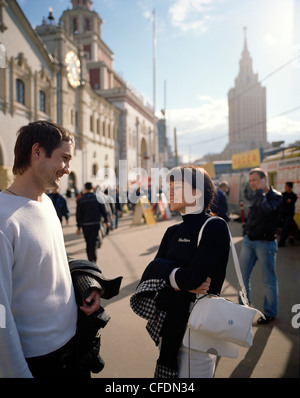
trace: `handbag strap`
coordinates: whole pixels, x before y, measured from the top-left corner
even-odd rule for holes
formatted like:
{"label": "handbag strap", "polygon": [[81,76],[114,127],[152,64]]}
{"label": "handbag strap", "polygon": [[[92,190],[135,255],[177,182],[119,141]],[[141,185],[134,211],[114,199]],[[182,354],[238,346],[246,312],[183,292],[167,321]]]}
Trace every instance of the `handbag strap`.
{"label": "handbag strap", "polygon": [[200,241],[202,237],[203,231],[207,223],[214,219],[219,219],[223,221],[224,221],[227,226],[230,239],[233,260],[240,288],[239,294],[243,303],[245,306],[249,306],[249,301],[248,301],[246,289],[244,284],[240,267],[238,257],[233,240],[229,227],[226,221],[219,217],[214,216],[207,219],[201,228],[199,232],[197,246],[199,246]]}

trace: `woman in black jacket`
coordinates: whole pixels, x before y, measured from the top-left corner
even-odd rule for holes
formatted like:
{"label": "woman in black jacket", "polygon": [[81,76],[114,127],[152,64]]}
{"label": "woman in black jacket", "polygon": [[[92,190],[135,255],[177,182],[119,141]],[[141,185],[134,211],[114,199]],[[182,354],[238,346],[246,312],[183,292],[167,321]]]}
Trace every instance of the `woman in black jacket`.
{"label": "woman in black jacket", "polygon": [[[164,315],[162,325],[159,332],[160,354],[157,363],[155,377],[213,377],[215,365],[216,356],[187,349],[182,345],[182,341],[188,318],[191,304],[195,299],[195,293],[205,293],[208,286],[210,293],[219,294],[224,281],[229,252],[229,240],[228,227],[222,219],[215,219],[208,223],[203,232],[201,243],[197,246],[199,231],[206,220],[211,217],[209,213],[209,208],[213,200],[214,190],[214,185],[208,174],[197,166],[183,166],[172,169],[168,174],[167,179],[170,179],[170,207],[172,211],[179,211],[183,218],[182,222],[168,228],[164,235],[154,261],[149,264],[142,277],[139,287],[141,292],[145,292],[147,281],[164,280],[164,284],[159,284],[159,290],[156,294],[155,299],[156,312],[160,311],[159,315],[154,313],[156,321],[145,316],[152,323],[146,327],[151,336],[152,329],[157,329],[157,319],[161,317],[161,311]],[[148,299],[151,295],[147,291]]]}

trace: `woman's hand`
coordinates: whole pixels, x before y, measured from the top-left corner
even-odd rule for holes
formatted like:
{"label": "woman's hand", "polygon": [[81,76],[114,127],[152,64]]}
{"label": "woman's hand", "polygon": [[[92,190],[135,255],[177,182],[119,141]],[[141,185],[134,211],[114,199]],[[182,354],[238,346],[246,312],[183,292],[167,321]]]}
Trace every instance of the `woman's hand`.
{"label": "woman's hand", "polygon": [[189,292],[197,294],[206,294],[208,291],[210,286],[211,280],[209,277],[207,277],[205,282],[204,282],[197,288],[193,290],[189,290]]}

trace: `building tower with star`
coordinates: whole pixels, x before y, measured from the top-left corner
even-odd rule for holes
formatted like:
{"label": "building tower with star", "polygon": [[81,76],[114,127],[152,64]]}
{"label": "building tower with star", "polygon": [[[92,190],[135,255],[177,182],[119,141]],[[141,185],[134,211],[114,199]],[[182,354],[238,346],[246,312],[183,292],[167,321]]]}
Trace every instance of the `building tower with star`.
{"label": "building tower with star", "polygon": [[232,154],[241,152],[257,148],[265,148],[268,146],[266,124],[266,88],[262,86],[258,79],[258,74],[253,72],[252,59],[248,50],[246,34],[246,27],[244,27],[244,46],[240,63],[239,73],[235,81],[235,86],[229,90],[228,95],[229,117],[229,141],[221,157],[230,159]]}

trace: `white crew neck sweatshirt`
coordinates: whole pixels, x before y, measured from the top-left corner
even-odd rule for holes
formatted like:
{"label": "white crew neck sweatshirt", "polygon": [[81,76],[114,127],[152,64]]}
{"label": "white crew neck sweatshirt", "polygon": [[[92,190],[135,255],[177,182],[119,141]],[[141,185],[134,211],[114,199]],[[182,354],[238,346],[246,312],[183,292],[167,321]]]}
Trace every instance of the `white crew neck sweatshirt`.
{"label": "white crew neck sweatshirt", "polygon": [[47,354],[56,350],[61,347],[74,336],[76,331],[77,309],[63,238],[62,228],[51,200],[45,193],[41,202],[19,196],[9,195],[2,192],[0,196],[0,301],[1,309],[5,308],[5,328],[0,322],[0,377],[32,377],[25,358],[33,357]]}

